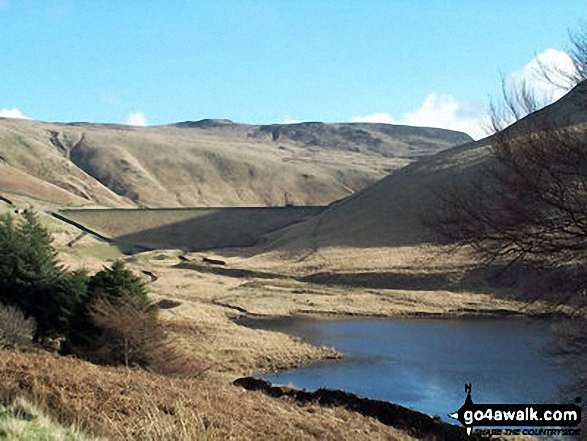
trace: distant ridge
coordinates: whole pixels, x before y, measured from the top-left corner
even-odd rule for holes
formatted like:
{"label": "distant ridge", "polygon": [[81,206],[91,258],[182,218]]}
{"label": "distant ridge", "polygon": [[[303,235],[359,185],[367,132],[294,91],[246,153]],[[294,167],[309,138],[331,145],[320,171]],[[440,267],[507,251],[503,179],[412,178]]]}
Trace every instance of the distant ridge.
{"label": "distant ridge", "polygon": [[186,121],[173,124],[173,126],[181,128],[207,128],[220,127],[228,125],[234,125],[235,123],[228,119],[203,119],[198,121]]}
{"label": "distant ridge", "polygon": [[353,194],[420,157],[471,141],[468,135],[447,130],[362,123],[340,124],[315,123],[259,125],[238,124],[228,120],[210,119],[187,121],[161,126],[141,127],[112,124],[66,123],[52,123],[12,119],[0,119],[0,190],[73,206],[140,207],[231,207],[246,206],[325,205]]}

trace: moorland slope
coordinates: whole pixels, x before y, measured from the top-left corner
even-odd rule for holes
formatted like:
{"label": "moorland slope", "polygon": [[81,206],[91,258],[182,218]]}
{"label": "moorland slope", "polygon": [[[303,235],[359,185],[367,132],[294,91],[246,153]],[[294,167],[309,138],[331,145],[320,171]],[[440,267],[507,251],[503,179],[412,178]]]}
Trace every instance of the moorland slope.
{"label": "moorland slope", "polygon": [[287,125],[279,124],[263,126],[237,124],[224,120],[206,120],[150,127],[76,123],[62,124],[0,118],[0,191],[11,194],[23,194],[43,200],[73,206],[139,207],[242,206],[324,205],[360,190],[416,158],[471,141],[467,134],[447,130],[364,123],[345,124],[304,123]]}

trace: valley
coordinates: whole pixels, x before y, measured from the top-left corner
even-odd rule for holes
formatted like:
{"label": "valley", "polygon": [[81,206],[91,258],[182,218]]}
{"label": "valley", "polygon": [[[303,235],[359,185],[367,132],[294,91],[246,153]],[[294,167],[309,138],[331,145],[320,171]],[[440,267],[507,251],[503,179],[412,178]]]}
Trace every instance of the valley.
{"label": "valley", "polygon": [[[455,179],[464,182],[476,179],[489,157],[491,138],[473,144],[462,134],[415,129],[407,136],[401,127],[302,124],[298,125],[245,127],[221,120],[142,129],[67,124],[46,140],[47,123],[0,121],[2,163],[0,211],[12,213],[24,208],[36,210],[51,233],[60,263],[70,270],[97,271],[119,259],[143,279],[152,301],[160,306],[159,317],[176,346],[207,365],[204,385],[222,387],[243,376],[299,367],[321,360],[337,360],[343,356],[335,348],[311,344],[295,336],[274,331],[244,327],[240,320],[280,318],[318,318],[322,320],[367,318],[420,319],[555,318],[574,313],[573,301],[539,283],[530,291],[535,275],[524,267],[505,270],[499,265],[482,265],[474,251],[468,247],[450,250],[436,242],[434,233],[426,225],[426,215],[441,208],[437,193]],[[537,116],[571,107],[586,97],[583,86]],[[572,123],[582,131],[585,123],[573,112]],[[438,136],[434,147],[422,138]],[[371,141],[374,132],[387,142]],[[181,169],[190,170],[191,175],[183,180]],[[200,158],[211,160],[195,167]]]}

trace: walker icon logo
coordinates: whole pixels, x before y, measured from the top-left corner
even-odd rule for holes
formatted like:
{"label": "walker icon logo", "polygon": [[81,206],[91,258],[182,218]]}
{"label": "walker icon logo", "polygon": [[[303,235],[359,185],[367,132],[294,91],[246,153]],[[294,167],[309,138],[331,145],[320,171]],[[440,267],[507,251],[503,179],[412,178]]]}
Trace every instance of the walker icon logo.
{"label": "walker icon logo", "polygon": [[[581,408],[575,404],[475,404],[471,397],[472,384],[465,384],[465,391],[467,395],[464,403],[458,411],[448,415],[452,418],[458,420],[466,429],[470,436],[474,427],[558,427],[562,429],[540,429],[536,430],[522,429],[508,429],[504,431],[497,429],[488,431],[492,435],[516,435],[520,434],[527,435],[579,435],[579,429],[565,429],[561,427],[574,427],[579,425],[581,421]],[[579,397],[575,401],[580,402]]]}

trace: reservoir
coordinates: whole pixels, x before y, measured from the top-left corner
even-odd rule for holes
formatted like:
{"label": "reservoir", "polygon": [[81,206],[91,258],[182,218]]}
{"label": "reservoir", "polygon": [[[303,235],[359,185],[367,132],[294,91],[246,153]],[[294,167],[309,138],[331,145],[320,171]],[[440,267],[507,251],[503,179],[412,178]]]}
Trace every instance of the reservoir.
{"label": "reservoir", "polygon": [[314,344],[334,347],[345,356],[343,360],[322,362],[291,370],[261,376],[272,383],[314,390],[322,387],[349,391],[368,398],[385,400],[449,420],[447,414],[454,412],[464,403],[464,383],[472,383],[472,399],[478,403],[560,403],[563,388],[571,382],[572,376],[548,350],[553,350],[555,339],[549,322],[525,319],[427,319],[349,320],[337,321],[302,318],[282,318],[263,320],[248,319],[242,323],[250,327],[274,330],[298,336]]}

